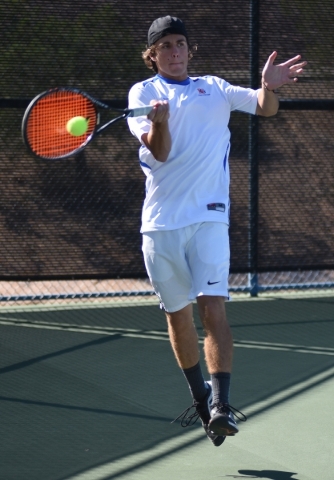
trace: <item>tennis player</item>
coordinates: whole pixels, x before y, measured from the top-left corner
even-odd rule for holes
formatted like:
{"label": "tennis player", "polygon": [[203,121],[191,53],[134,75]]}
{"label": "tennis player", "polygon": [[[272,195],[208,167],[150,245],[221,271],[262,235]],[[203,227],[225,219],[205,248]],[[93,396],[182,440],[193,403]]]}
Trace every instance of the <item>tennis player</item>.
{"label": "tennis player", "polygon": [[[141,144],[139,151],[140,164],[146,176],[146,195],[142,212],[142,248],[148,276],[166,314],[171,345],[178,363],[188,383],[194,403],[180,415],[182,427],[190,425],[200,418],[206,434],[215,446],[221,445],[226,437],[238,433],[238,428],[234,414],[242,421],[246,417],[231,406],[229,398],[233,350],[233,341],[225,310],[225,300],[229,298],[228,281],[230,256],[229,241],[229,171],[230,133],[228,127],[231,111],[237,110],[250,114],[269,116],[277,114],[279,102],[274,90],[285,84],[294,84],[306,64],[299,55],[279,65],[273,65],[278,52],[270,54],[262,73],[262,86],[257,90],[235,86],[216,76],[188,77],[188,64],[194,49],[190,46],[185,24],[176,17],[166,16],[155,20],[149,29],[147,49],[143,54],[144,63],[156,73],[153,77],[135,84],[129,92],[129,108],[152,104],[154,108],[148,117],[128,118],[129,129]],[[206,382],[201,371],[198,338],[193,321],[193,301],[196,299],[205,334],[204,349],[206,365],[211,378]]]}

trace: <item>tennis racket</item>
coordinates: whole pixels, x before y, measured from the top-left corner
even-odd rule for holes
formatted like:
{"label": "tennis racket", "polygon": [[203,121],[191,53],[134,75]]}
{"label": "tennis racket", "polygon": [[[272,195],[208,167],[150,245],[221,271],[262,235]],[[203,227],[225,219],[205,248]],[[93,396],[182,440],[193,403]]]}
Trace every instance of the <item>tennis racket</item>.
{"label": "tennis racket", "polygon": [[[129,117],[146,116],[152,110],[152,106],[147,106],[131,109],[119,109],[95,99],[80,89],[64,87],[62,88],[54,88],[37,95],[31,102],[25,112],[22,122],[22,134],[23,140],[31,153],[44,160],[60,160],[76,154],[82,150],[99,134],[113,124]],[[75,117],[84,117],[87,121],[87,130],[81,135],[75,136],[68,132],[67,126],[69,121]],[[100,109],[116,110],[122,114],[113,118],[103,125],[99,125]]]}

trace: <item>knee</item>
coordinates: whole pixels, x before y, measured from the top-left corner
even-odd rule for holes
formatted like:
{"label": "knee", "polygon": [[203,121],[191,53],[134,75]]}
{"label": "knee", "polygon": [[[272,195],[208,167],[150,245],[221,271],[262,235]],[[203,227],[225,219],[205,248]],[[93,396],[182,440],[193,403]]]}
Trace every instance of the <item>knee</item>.
{"label": "knee", "polygon": [[169,313],[166,312],[166,316],[167,322],[169,329],[178,332],[183,332],[194,328],[194,325],[192,312],[192,308],[189,306],[177,312]]}
{"label": "knee", "polygon": [[225,301],[224,297],[216,296],[200,296],[197,300],[200,315],[202,320],[209,320],[216,321],[214,320],[222,321],[226,321]]}

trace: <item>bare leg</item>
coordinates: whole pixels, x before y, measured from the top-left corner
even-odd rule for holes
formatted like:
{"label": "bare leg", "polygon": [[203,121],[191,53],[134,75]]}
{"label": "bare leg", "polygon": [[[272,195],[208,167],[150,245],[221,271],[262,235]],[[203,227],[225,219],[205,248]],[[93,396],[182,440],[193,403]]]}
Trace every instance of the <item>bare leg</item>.
{"label": "bare leg", "polygon": [[[197,332],[193,320],[193,313],[192,304],[177,312],[166,314],[171,345],[178,363],[187,378],[188,382],[193,398],[196,399],[198,394],[198,401],[203,402],[197,404],[196,409],[200,417],[207,436],[215,446],[219,446],[225,441],[225,436],[221,436],[214,434],[209,430],[208,425],[210,418],[210,414],[207,404],[208,387],[203,378],[199,363],[200,354],[199,349]],[[189,376],[189,369],[196,372],[191,380]],[[202,392],[201,396],[198,392]]]}
{"label": "bare leg", "polygon": [[179,366],[183,369],[191,368],[199,362],[199,358],[198,335],[193,320],[193,310],[191,304],[176,312],[170,313],[166,313],[169,335],[172,348]]}
{"label": "bare leg", "polygon": [[220,372],[231,372],[232,368],[233,350],[233,340],[231,330],[227,321],[225,307],[225,301],[224,297],[212,296],[199,296],[197,300],[200,316],[206,335],[204,345],[205,358],[209,374],[214,374]]}
{"label": "bare leg", "polygon": [[210,431],[221,438],[230,435],[235,435],[238,431],[237,425],[228,405],[230,374],[232,369],[233,347],[233,340],[231,330],[227,321],[225,309],[225,301],[223,297],[213,296],[202,296],[197,298],[200,315],[206,335],[204,347],[206,363],[212,380],[213,399],[212,403],[211,418],[209,425]]}

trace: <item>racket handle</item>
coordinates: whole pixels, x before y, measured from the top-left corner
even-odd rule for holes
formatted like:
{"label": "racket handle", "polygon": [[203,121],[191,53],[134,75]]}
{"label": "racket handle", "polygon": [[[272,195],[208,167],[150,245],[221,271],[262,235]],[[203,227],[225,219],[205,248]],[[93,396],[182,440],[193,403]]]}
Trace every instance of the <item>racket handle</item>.
{"label": "racket handle", "polygon": [[145,116],[149,114],[152,110],[153,107],[151,106],[145,106],[143,107],[139,107],[131,109],[128,110],[129,114],[128,113],[128,117],[132,117]]}

